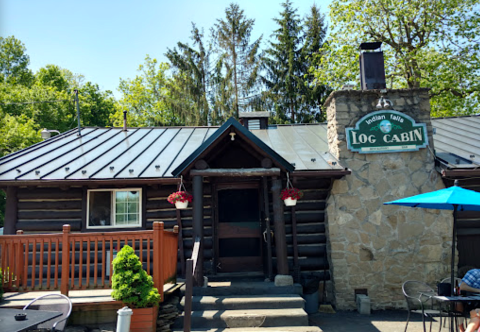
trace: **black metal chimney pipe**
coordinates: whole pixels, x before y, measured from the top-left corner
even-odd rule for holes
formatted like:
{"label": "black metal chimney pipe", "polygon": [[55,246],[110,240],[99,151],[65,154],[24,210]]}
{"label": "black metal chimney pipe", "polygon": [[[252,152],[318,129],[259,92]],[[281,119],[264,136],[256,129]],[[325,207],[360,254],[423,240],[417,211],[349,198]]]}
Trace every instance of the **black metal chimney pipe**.
{"label": "black metal chimney pipe", "polygon": [[381,42],[372,42],[370,43],[361,43],[360,48],[361,52],[359,57],[360,63],[360,70],[361,88],[362,90],[381,89],[386,89],[385,70],[383,51],[381,51]]}
{"label": "black metal chimney pipe", "polygon": [[127,110],[123,111],[123,116],[124,114],[123,121],[123,131],[127,131],[127,111],[125,111]]}

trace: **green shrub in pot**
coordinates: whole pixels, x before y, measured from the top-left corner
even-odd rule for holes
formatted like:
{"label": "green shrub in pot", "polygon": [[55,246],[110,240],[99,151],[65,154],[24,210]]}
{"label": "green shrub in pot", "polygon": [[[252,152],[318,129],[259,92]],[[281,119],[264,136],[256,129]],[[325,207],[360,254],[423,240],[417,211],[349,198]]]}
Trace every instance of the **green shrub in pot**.
{"label": "green shrub in pot", "polygon": [[116,257],[113,261],[112,292],[111,296],[116,300],[120,301],[132,308],[144,308],[158,306],[160,298],[157,288],[153,287],[153,281],[151,276],[144,270],[138,257],[130,246],[126,245],[118,252]]}

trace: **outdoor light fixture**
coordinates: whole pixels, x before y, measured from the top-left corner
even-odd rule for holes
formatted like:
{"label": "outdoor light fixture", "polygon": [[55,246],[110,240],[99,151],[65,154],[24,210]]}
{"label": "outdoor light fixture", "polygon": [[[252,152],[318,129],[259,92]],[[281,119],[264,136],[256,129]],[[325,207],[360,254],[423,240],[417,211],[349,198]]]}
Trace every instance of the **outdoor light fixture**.
{"label": "outdoor light fixture", "polygon": [[232,132],[228,134],[231,136],[231,141],[234,141],[235,139],[236,132],[235,134],[235,132]]}
{"label": "outdoor light fixture", "polygon": [[393,104],[390,100],[385,98],[382,95],[378,101],[376,108],[381,109],[381,108],[392,107],[393,105]]}
{"label": "outdoor light fixture", "polygon": [[41,132],[41,136],[43,140],[49,139],[51,137],[51,133],[54,132],[58,134],[60,134],[61,133],[57,130],[47,130],[45,127]]}

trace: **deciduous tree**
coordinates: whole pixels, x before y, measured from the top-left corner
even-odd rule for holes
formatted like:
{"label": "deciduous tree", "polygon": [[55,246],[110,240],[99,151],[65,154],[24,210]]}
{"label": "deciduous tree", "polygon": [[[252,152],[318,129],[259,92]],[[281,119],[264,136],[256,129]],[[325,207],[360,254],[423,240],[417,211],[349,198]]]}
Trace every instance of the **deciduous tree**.
{"label": "deciduous tree", "polygon": [[480,50],[479,46],[480,0],[412,0],[408,1],[398,0],[333,0],[330,6],[330,16],[333,32],[319,57],[318,66],[313,68],[319,83],[329,83],[338,88],[349,81],[358,84],[359,67],[358,62],[358,47],[361,42],[382,41],[385,54],[387,85],[391,88],[413,88],[424,87],[431,88],[432,116],[439,116],[478,113],[479,100]]}
{"label": "deciduous tree", "polygon": [[30,69],[28,69],[29,61],[29,56],[25,53],[26,51],[24,44],[13,36],[4,38],[0,36],[0,82],[17,83],[27,85],[31,84],[33,80],[33,75]]}
{"label": "deciduous tree", "polygon": [[111,117],[113,124],[120,127],[123,123],[123,111],[128,111],[128,126],[165,126],[182,124],[180,118],[167,106],[166,99],[168,92],[166,87],[168,78],[166,72],[169,68],[168,63],[158,63],[156,59],[147,55],[144,64],[139,66],[138,71],[141,74],[132,79],[120,79],[119,90],[123,93],[123,97],[119,100],[119,106],[116,111]]}

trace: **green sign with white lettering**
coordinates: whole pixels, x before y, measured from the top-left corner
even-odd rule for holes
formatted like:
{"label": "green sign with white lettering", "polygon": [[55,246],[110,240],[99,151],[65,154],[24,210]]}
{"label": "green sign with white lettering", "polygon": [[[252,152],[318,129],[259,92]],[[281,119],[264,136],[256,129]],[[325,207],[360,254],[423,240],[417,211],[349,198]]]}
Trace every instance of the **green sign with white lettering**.
{"label": "green sign with white lettering", "polygon": [[386,111],[378,111],[370,113],[359,120],[356,124],[355,128],[346,128],[347,144],[348,149],[354,152],[365,153],[389,153],[394,152],[417,151],[421,148],[425,148],[428,144],[426,125],[423,123],[418,124],[409,116],[397,111],[391,110]]}

